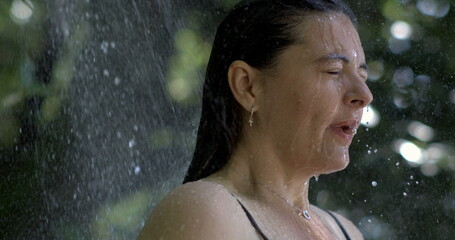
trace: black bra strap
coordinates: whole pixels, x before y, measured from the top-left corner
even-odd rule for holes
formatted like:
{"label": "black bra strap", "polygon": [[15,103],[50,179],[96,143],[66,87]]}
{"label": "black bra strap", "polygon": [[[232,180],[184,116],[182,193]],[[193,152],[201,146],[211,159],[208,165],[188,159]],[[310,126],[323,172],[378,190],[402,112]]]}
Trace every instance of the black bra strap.
{"label": "black bra strap", "polygon": [[328,210],[324,210],[335,220],[339,227],[342,231],[346,239],[347,240],[351,240],[351,239],[345,229],[341,223],[336,217],[336,216],[329,211]]}
{"label": "black bra strap", "polygon": [[[268,239],[259,227],[256,222],[252,216],[249,212],[239,200],[237,199],[238,202],[244,211],[252,225],[261,237],[264,240],[268,240]],[[327,210],[325,210],[335,221],[344,235],[346,239],[347,240],[351,240],[351,239],[347,232],[341,223],[336,216],[329,211]]]}
{"label": "black bra strap", "polygon": [[268,239],[265,235],[261,230],[252,216],[249,212],[239,200],[237,198],[237,200],[241,206],[251,223],[263,240],[268,240]]}

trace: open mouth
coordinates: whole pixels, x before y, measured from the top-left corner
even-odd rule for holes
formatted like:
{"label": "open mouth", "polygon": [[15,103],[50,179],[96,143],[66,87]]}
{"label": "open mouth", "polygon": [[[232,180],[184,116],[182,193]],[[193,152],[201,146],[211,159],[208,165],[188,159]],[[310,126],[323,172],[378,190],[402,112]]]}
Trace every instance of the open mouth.
{"label": "open mouth", "polygon": [[357,131],[355,130],[358,130],[354,127],[349,126],[347,125],[343,125],[345,126],[341,126],[341,130],[345,133],[348,134],[355,135]]}
{"label": "open mouth", "polygon": [[339,123],[331,125],[331,127],[335,132],[336,133],[344,139],[350,141],[351,141],[353,137],[357,132],[358,122],[354,120],[350,120],[346,121],[340,122]]}

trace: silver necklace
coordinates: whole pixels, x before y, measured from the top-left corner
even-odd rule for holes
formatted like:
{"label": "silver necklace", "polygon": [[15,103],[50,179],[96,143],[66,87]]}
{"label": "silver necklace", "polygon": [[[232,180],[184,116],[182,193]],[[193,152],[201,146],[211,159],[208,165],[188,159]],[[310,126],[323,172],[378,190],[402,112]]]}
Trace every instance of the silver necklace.
{"label": "silver necklace", "polygon": [[246,181],[253,184],[258,185],[273,193],[275,195],[283,200],[291,207],[298,211],[298,215],[301,216],[302,216],[308,220],[312,219],[311,218],[311,214],[310,216],[309,210],[304,210],[294,205],[288,200],[284,197],[275,191],[269,186],[268,185],[256,182],[252,182],[250,181],[245,177],[241,174],[236,171],[237,170],[229,169],[241,177],[243,181]]}

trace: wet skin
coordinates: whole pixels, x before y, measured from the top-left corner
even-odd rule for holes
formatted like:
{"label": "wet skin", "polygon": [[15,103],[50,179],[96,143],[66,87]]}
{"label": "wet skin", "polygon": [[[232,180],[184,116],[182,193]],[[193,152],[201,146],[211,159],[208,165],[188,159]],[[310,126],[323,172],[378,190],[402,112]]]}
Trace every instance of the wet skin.
{"label": "wet skin", "polygon": [[[138,239],[260,239],[235,198],[244,204],[270,239],[344,239],[343,235],[331,217],[316,207],[308,205],[308,181],[313,175],[330,173],[345,168],[349,161],[348,149],[362,116],[362,109],[372,101],[372,96],[365,82],[367,76],[365,58],[357,32],[348,18],[342,14],[311,14],[296,30],[299,41],[282,52],[273,68],[266,70],[255,69],[240,60],[232,63],[228,73],[231,89],[236,99],[245,110],[245,125],[242,137],[233,155],[224,168],[204,180],[183,185],[175,189],[158,204]],[[310,210],[311,220],[298,216],[292,207],[275,194],[264,188],[262,184],[267,184],[277,193],[299,208]],[[349,220],[337,215],[352,239],[363,239],[357,228]],[[254,107],[254,123],[252,127],[247,125],[252,104]]]}
{"label": "wet skin", "polygon": [[372,95],[365,82],[367,75],[364,53],[357,32],[348,18],[342,15],[323,17],[319,15],[313,15],[308,18],[302,29],[303,43],[289,47],[278,59],[277,64],[271,71],[265,71],[256,102],[257,108],[257,128],[261,128],[261,134],[267,141],[263,143],[272,149],[272,153],[289,162],[290,168],[295,169],[314,171],[318,173],[328,173],[345,168],[349,161],[348,149],[362,116],[362,109],[372,101]]}

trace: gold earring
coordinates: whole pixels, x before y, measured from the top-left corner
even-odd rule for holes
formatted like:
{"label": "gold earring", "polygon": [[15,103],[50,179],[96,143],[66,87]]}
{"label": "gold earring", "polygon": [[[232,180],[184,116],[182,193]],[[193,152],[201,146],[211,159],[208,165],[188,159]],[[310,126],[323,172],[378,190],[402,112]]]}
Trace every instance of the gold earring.
{"label": "gold earring", "polygon": [[254,105],[252,105],[250,113],[251,113],[249,118],[249,122],[248,120],[250,127],[252,127],[254,122],[253,116],[254,112]]}

